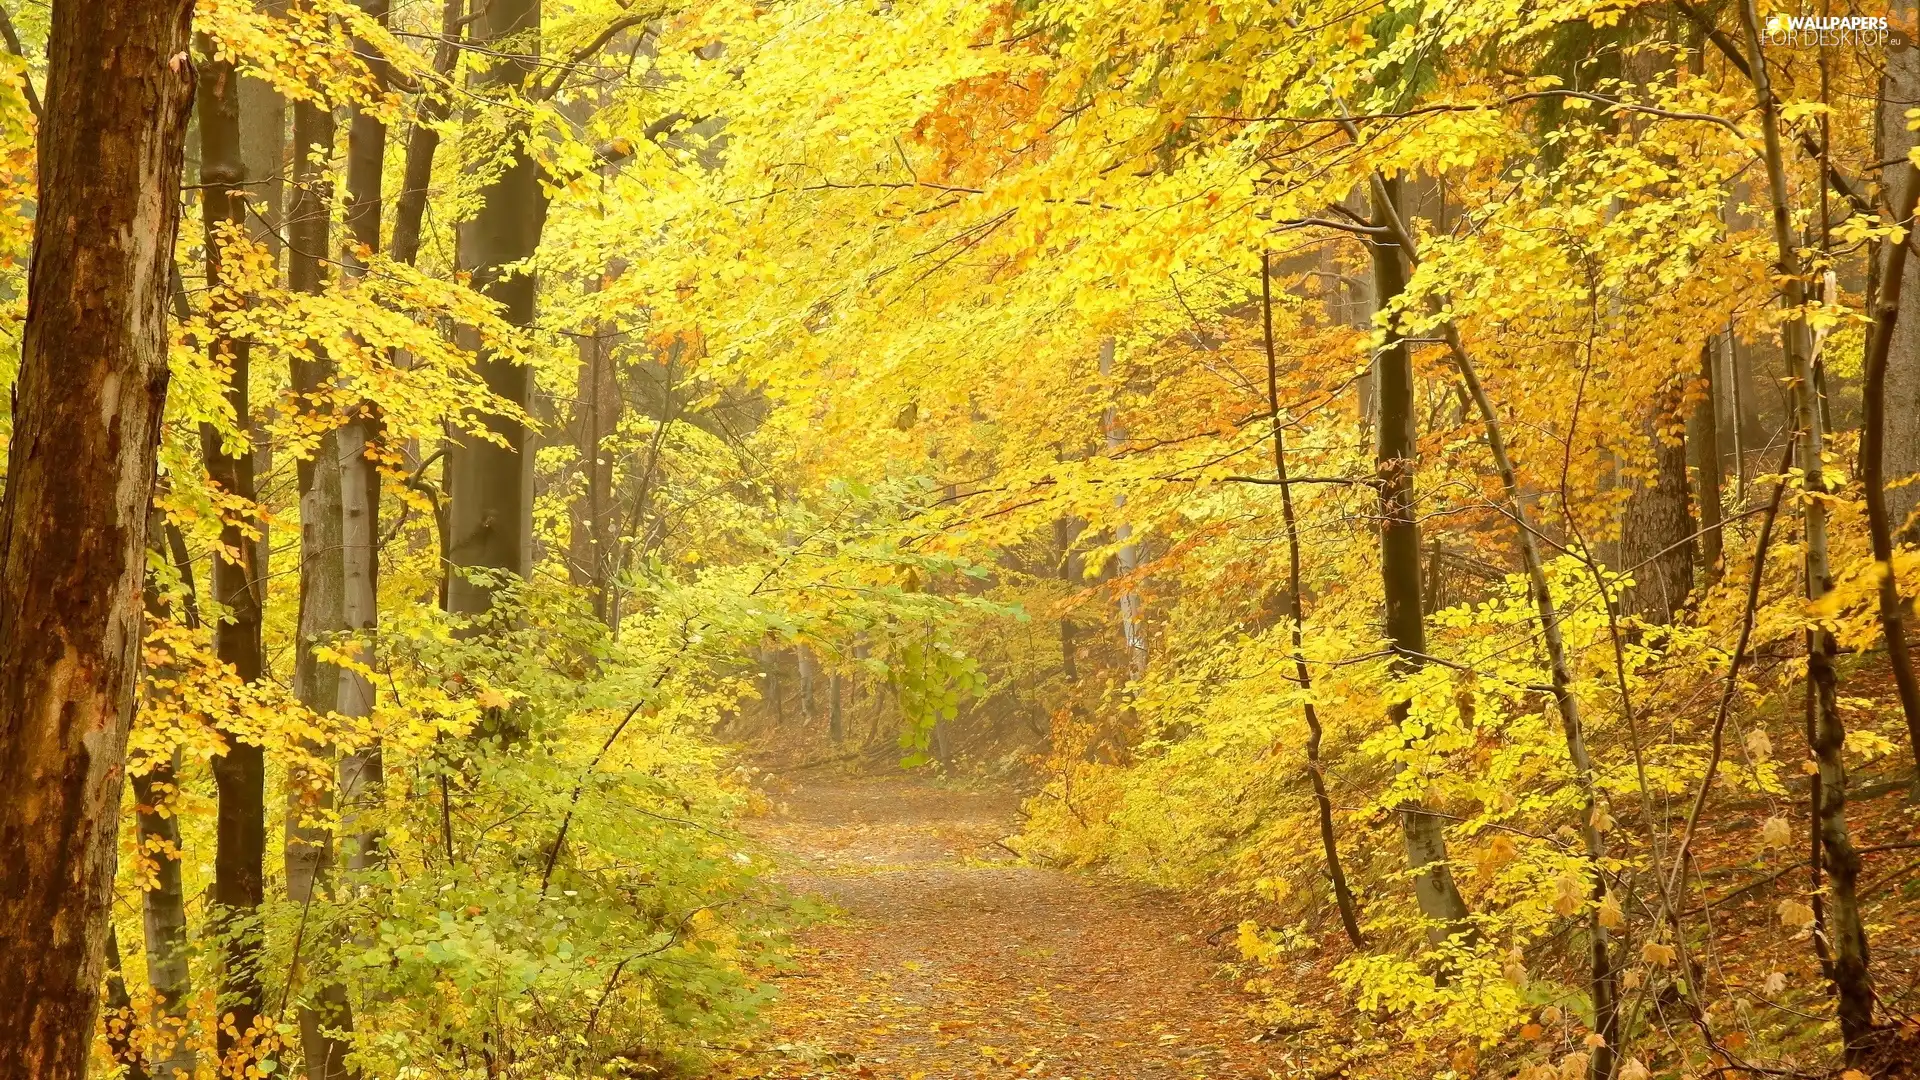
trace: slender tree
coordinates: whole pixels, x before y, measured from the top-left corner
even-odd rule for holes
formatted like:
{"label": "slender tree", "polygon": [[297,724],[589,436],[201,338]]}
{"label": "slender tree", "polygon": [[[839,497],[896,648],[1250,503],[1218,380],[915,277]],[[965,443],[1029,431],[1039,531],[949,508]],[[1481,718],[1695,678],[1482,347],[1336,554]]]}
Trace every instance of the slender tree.
{"label": "slender tree", "polygon": [[[284,871],[288,899],[301,910],[288,994],[299,992],[299,1021],[304,1062],[309,1080],[329,1080],[348,1075],[344,1059],[350,1047],[340,1033],[353,1025],[344,986],[328,970],[315,970],[313,978],[301,981],[312,965],[302,965],[311,910],[326,888],[334,861],[333,831],[327,821],[335,804],[334,747],[303,740],[298,760],[289,767],[284,843]],[[294,687],[303,704],[321,714],[339,711],[342,669],[320,658],[317,647],[329,645],[347,628],[343,517],[343,460],[348,454],[336,417],[329,416],[311,457],[298,465],[301,529],[300,587]],[[319,294],[327,289],[331,250],[332,181],[329,166],[336,134],[333,114],[324,104],[305,99],[294,104],[293,137],[294,165],[288,209],[289,283],[294,289]],[[333,364],[317,344],[310,344],[311,355],[294,360],[294,388],[306,409],[326,409],[321,396],[334,377]]]}
{"label": "slender tree", "polygon": [[[1867,942],[1856,891],[1861,859],[1851,840],[1845,814],[1847,777],[1844,760],[1845,726],[1838,710],[1834,637],[1827,629],[1817,626],[1808,632],[1807,682],[1809,698],[1808,739],[1818,766],[1812,784],[1812,815],[1819,848],[1816,874],[1823,864],[1831,883],[1827,897],[1827,942],[1833,959],[1828,967],[1838,1000],[1838,1016],[1850,1061],[1864,1053],[1871,1029],[1874,997],[1868,965]],[[1806,303],[1803,269],[1792,230],[1785,159],[1781,143],[1779,110],[1762,47],[1759,14],[1752,0],[1743,0],[1739,6],[1762,131],[1782,311],[1786,314],[1782,336],[1791,384],[1793,424],[1807,496],[1802,501],[1805,589],[1809,601],[1819,601],[1831,588],[1823,458],[1825,434],[1808,326],[1802,313]]]}
{"label": "slender tree", "polygon": [[[1895,527],[1888,498],[1886,469],[1888,417],[1887,380],[1892,344],[1898,330],[1910,256],[1910,243],[1884,244],[1885,253],[1864,366],[1861,466],[1872,550],[1879,578],[1877,592],[1883,637],[1916,764],[1913,795],[1920,799],[1920,689],[1906,637],[1907,612],[1894,571]],[[1911,228],[1913,214],[1920,195],[1920,171],[1909,162],[1895,191],[1893,218]]]}
{"label": "slender tree", "polygon": [[1717,352],[1721,338],[1717,334],[1702,345],[1700,377],[1703,397],[1692,416],[1690,437],[1697,474],[1702,567],[1708,586],[1718,583],[1724,570],[1723,501],[1723,468],[1719,432],[1720,379]]}
{"label": "slender tree", "polygon": [[[1418,455],[1416,426],[1417,402],[1411,350],[1403,335],[1390,324],[1373,361],[1373,377],[1377,414],[1375,456],[1379,504],[1381,568],[1385,601],[1384,628],[1395,657],[1393,669],[1404,677],[1423,667],[1427,653],[1422,599],[1419,526],[1415,514],[1415,480]],[[1416,897],[1436,942],[1467,931],[1468,909],[1450,870],[1444,822],[1411,798],[1398,807],[1408,864],[1414,871]],[[1408,285],[1408,266],[1400,244],[1378,239],[1369,244],[1377,309],[1388,313]],[[1399,179],[1377,179],[1370,194],[1374,227],[1383,231],[1400,218]],[[1387,720],[1397,727],[1404,724],[1412,703],[1403,699],[1392,704]]]}
{"label": "slender tree", "polygon": [[1271,417],[1275,479],[1279,487],[1283,520],[1288,546],[1288,613],[1296,679],[1303,695],[1302,712],[1309,731],[1306,746],[1308,777],[1314,793],[1324,860],[1344,932],[1355,949],[1364,948],[1366,943],[1359,926],[1357,907],[1339,854],[1332,801],[1328,791],[1322,759],[1323,726],[1312,696],[1312,677],[1304,655],[1304,611],[1301,548],[1286,459],[1284,429],[1278,394],[1278,366],[1272,326],[1272,278],[1271,255],[1263,252],[1261,270],[1262,338],[1267,368],[1267,403]]}
{"label": "slender tree", "polygon": [[[381,478],[372,458],[381,440],[381,420],[371,403],[362,403],[347,416],[336,434],[341,473],[340,525],[343,629],[355,635],[372,635],[378,628],[378,543]],[[380,250],[387,127],[371,109],[355,108],[350,119],[347,156],[347,198],[344,220],[349,236],[342,264],[348,278],[364,278],[367,268],[361,254]],[[383,748],[376,742],[341,758],[338,781],[344,833],[348,836],[347,866],[353,870],[366,870],[379,863],[381,840],[377,826],[364,823],[369,809],[378,804],[384,780]],[[371,716],[374,704],[373,686],[365,675],[349,666],[338,670],[337,709],[343,716]],[[380,84],[387,82],[389,65],[365,41],[356,43]],[[384,25],[391,15],[388,0],[361,0],[362,9],[377,23]],[[360,647],[360,660],[367,662],[372,657]]]}
{"label": "slender tree", "polygon": [[193,93],[188,0],[58,1],[52,6],[34,244],[4,497],[0,502],[0,792],[0,1036],[0,1079],[68,1080],[85,1076],[104,972],[126,742],[140,651],[147,517],[167,382],[165,326],[170,265],[179,221],[178,187]]}
{"label": "slender tree", "polygon": [[[177,1070],[192,1077],[197,1066],[197,1054],[187,1035],[191,987],[187,908],[181,873],[182,839],[175,797],[179,786],[180,755],[177,747],[169,758],[132,777],[138,835],[142,852],[157,863],[152,886],[143,891],[142,901],[146,967],[155,1002],[155,1022],[164,1052],[150,1064],[158,1076],[171,1078]],[[167,523],[163,512],[151,511],[147,535],[161,562],[171,560],[186,579],[189,599],[192,593],[191,563],[186,558],[159,553],[179,536]],[[149,620],[156,623],[174,616],[167,599],[150,576],[143,600]],[[198,629],[197,609],[190,600],[182,606],[187,626]],[[155,671],[151,694],[159,694],[158,684],[169,680],[173,672]]]}
{"label": "slender tree", "polygon": [[[227,287],[227,247],[245,235],[248,221],[247,175],[242,154],[237,72],[230,58],[221,58],[211,40],[201,36],[198,49],[205,58],[197,98],[201,154],[200,175],[210,318],[217,326],[208,348],[213,361],[229,370],[225,395],[241,433],[231,440],[209,423],[200,430],[204,462],[211,483],[250,506],[256,500],[255,455],[251,434],[249,342],[218,330],[218,320],[242,306],[239,289]],[[212,765],[218,796],[214,887],[211,896],[222,957],[218,1051],[225,1060],[250,1039],[263,1006],[261,967],[263,944],[257,915],[264,898],[265,814],[265,764],[263,747],[229,734],[228,744]],[[226,613],[213,627],[216,654],[246,682],[258,681],[266,671],[261,631],[265,570],[250,524],[230,514],[224,522],[211,573],[211,595]]]}

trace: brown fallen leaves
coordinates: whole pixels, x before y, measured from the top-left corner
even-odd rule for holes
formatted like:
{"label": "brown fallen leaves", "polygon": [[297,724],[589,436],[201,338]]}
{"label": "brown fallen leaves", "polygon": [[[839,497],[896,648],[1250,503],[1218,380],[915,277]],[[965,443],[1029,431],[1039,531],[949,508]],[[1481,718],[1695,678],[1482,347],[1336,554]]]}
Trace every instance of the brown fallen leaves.
{"label": "brown fallen leaves", "polygon": [[844,916],[803,935],[798,970],[783,981],[770,1035],[753,1051],[739,1054],[721,1075],[731,1078],[843,1078],[1045,1077],[1051,1080],[1254,1078],[1287,1075],[1281,1046],[1261,1041],[1247,1017],[1250,1000],[1216,975],[1216,962],[1177,906],[1100,880],[1019,864],[994,842],[1012,829],[1014,798],[943,790],[903,779],[865,780],[814,778],[773,798],[780,810],[757,831],[793,867],[788,884],[836,904]]}

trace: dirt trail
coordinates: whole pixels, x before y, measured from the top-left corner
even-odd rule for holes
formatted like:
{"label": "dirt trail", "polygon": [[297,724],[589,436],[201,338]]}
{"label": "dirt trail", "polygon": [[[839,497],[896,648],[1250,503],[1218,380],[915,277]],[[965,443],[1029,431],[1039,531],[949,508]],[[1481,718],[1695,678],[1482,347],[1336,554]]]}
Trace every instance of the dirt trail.
{"label": "dirt trail", "polygon": [[784,862],[786,884],[832,903],[843,915],[801,935],[798,972],[781,980],[773,1034],[751,1065],[732,1075],[791,1078],[870,1077],[890,1078],[1023,1077],[1088,1080],[1286,1076],[1279,1045],[1261,1040],[1246,1015],[1250,1001],[1216,975],[1217,960],[1188,916],[1175,906],[1087,876],[1021,865],[995,842],[1014,831],[1017,798],[947,790],[903,779],[863,780],[816,778],[769,792],[777,808],[753,829]]}

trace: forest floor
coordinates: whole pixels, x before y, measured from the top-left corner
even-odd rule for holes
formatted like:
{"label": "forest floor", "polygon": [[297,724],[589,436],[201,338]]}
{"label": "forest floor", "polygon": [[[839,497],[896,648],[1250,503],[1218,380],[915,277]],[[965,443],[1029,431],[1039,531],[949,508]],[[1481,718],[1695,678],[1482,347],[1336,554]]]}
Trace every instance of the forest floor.
{"label": "forest floor", "polygon": [[783,866],[782,883],[826,902],[836,914],[798,936],[795,969],[779,979],[771,1035],[724,1076],[778,1078],[875,1078],[1044,1077],[1054,1080],[1197,1080],[1288,1075],[1285,1045],[1268,1040],[1248,1016],[1253,1002],[1219,974],[1222,954],[1205,943],[1209,931],[1176,903],[1100,878],[1024,864],[998,842],[1016,831],[1019,797],[1006,791],[967,791],[906,777],[858,778],[800,773],[773,774],[767,793],[773,809],[751,829]]}

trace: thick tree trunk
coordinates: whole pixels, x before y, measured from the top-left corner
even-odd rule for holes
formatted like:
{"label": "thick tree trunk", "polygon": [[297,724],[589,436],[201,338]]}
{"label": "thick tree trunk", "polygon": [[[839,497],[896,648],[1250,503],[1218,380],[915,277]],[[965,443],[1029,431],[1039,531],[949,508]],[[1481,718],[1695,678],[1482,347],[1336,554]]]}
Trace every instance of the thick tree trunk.
{"label": "thick tree trunk", "polygon": [[[1411,350],[1396,331],[1391,330],[1372,367],[1377,414],[1376,457],[1379,496],[1381,559],[1385,607],[1384,629],[1389,643],[1399,654],[1394,667],[1404,674],[1420,667],[1425,650],[1419,530],[1415,514],[1414,479],[1418,453],[1415,425],[1417,409]],[[1468,910],[1450,871],[1444,823],[1411,799],[1399,808],[1407,860],[1415,875],[1415,892],[1422,912],[1431,922],[1430,936],[1438,942],[1467,931]],[[1407,271],[1397,245],[1373,244],[1370,248],[1378,309],[1385,311],[1407,286]],[[1376,224],[1398,218],[1398,180],[1381,181],[1373,195],[1372,217]],[[1410,702],[1398,701],[1390,708],[1388,721],[1398,728],[1410,712]]]}
{"label": "thick tree trunk", "polygon": [[[1899,296],[1900,314],[1894,322],[1883,381],[1884,434],[1877,463],[1888,484],[1920,473],[1920,260],[1907,259],[1899,286],[1884,280],[1882,288]],[[1879,110],[1879,160],[1892,163],[1882,172],[1891,203],[1899,203],[1912,176],[1905,155],[1920,142],[1920,134],[1907,129],[1906,110],[1920,106],[1920,51],[1903,32],[1893,36],[1887,44]],[[1886,489],[1887,514],[1894,536],[1907,543],[1920,543],[1920,522],[1911,520],[1920,502],[1920,482]],[[1893,0],[1886,13],[1894,27],[1912,27],[1915,14],[1914,0]]]}
{"label": "thick tree trunk", "polygon": [[1701,346],[1701,376],[1704,398],[1693,413],[1689,438],[1697,471],[1701,550],[1703,571],[1708,585],[1717,584],[1723,573],[1724,563],[1722,460],[1719,433],[1718,412],[1720,399],[1717,354],[1720,338],[1716,335]]}
{"label": "thick tree trunk", "polygon": [[[530,571],[531,493],[531,444],[525,424],[495,414],[485,420],[507,445],[478,440],[456,441],[450,451],[449,559],[455,570],[449,584],[449,607],[454,613],[472,615],[487,610],[492,591],[457,572],[461,568],[502,570],[523,576]],[[511,160],[481,191],[478,215],[463,227],[461,256],[475,288],[502,305],[504,318],[517,327],[531,327],[534,316],[536,278],[527,270],[508,271],[509,266],[531,258],[538,244],[543,207],[536,163],[523,146],[514,145]],[[493,0],[474,20],[475,37],[493,47],[518,50],[500,58],[481,80],[483,87],[525,87],[536,68],[541,14],[540,0]],[[476,366],[492,392],[524,408],[531,403],[531,369],[484,351]],[[528,136],[522,127],[508,136],[517,143]]]}
{"label": "thick tree trunk", "polygon": [[1650,623],[1666,625],[1684,608],[1693,587],[1694,525],[1690,512],[1686,446],[1676,433],[1667,431],[1677,410],[1678,395],[1670,389],[1659,394],[1653,416],[1644,429],[1654,464],[1654,474],[1634,485],[1626,507],[1622,531],[1622,564],[1618,569],[1629,572],[1635,583],[1623,599],[1631,612]]}
{"label": "thick tree trunk", "polygon": [[[1837,1012],[1850,1064],[1863,1054],[1871,1032],[1874,996],[1868,966],[1867,944],[1856,892],[1861,857],[1852,844],[1845,816],[1847,778],[1843,759],[1845,728],[1837,709],[1834,636],[1822,627],[1808,633],[1809,741],[1818,766],[1812,787],[1815,830],[1830,882],[1827,934],[1833,960],[1829,967],[1837,998]],[[1761,121],[1783,312],[1787,313],[1782,335],[1792,384],[1792,414],[1807,491],[1827,492],[1822,466],[1824,432],[1808,326],[1800,315],[1806,300],[1801,263],[1791,227],[1786,165],[1780,142],[1780,121],[1761,42],[1758,13],[1752,0],[1743,0],[1740,9]],[[1806,595],[1816,602],[1831,589],[1826,504],[1820,498],[1803,500]]]}
{"label": "thick tree trunk", "polygon": [[84,1076],[98,1009],[117,850],[123,759],[139,663],[147,519],[167,378],[166,308],[193,78],[187,59],[191,5],[185,0],[127,0],[112,4],[59,0],[52,7],[44,122],[39,133],[39,195],[4,500],[0,500],[0,792],[0,1013],[0,1080],[67,1080]]}

